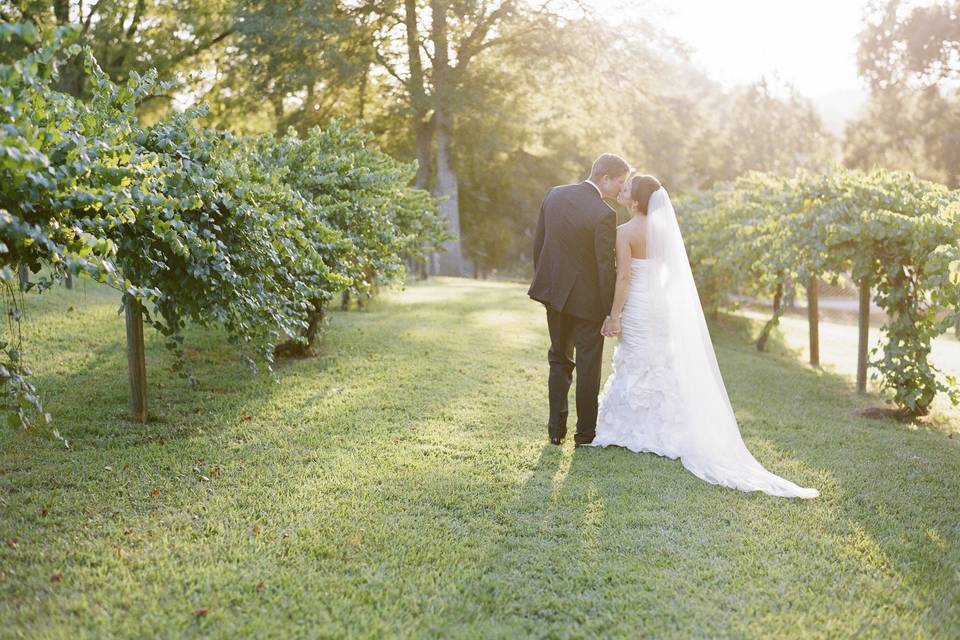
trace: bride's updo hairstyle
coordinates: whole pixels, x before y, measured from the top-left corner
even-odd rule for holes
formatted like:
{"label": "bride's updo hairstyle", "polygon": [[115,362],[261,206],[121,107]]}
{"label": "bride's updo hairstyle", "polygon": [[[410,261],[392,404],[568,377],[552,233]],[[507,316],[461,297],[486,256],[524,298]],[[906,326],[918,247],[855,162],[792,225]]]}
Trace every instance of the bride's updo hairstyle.
{"label": "bride's updo hairstyle", "polygon": [[661,184],[654,176],[638,174],[631,178],[630,189],[630,199],[637,202],[639,210],[645,215],[648,213],[648,206],[651,195],[661,188]]}

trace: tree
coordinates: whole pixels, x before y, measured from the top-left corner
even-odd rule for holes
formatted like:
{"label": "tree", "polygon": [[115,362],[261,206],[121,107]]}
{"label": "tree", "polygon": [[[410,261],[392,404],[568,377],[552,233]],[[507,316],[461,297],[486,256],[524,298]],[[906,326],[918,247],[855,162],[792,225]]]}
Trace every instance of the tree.
{"label": "tree", "polygon": [[944,0],[920,6],[908,6],[901,0],[890,0],[874,9],[859,37],[858,64],[860,75],[868,81],[873,89],[880,90],[907,85],[932,86],[960,75],[960,3],[956,0]]}
{"label": "tree", "polygon": [[[79,42],[90,46],[100,66],[113,82],[124,83],[132,70],[143,75],[154,68],[162,79],[170,79],[186,69],[196,69],[205,65],[219,54],[235,30],[232,0],[124,0],[84,2],[80,0],[3,0],[0,4],[0,12],[7,21],[30,21],[43,30],[58,26],[76,25],[79,30]],[[204,81],[202,74],[183,73],[180,87],[144,96],[138,106],[141,115],[151,115],[155,119],[170,111],[178,92],[198,92]],[[91,91],[83,66],[83,58],[79,54],[59,61],[58,89],[77,97],[90,97]]]}
{"label": "tree", "polygon": [[[849,272],[861,290],[861,334],[858,359],[858,390],[865,391],[868,365],[891,401],[906,415],[925,415],[937,393],[942,391],[954,402],[960,401],[956,378],[942,374],[929,361],[932,340],[954,323],[950,312],[960,300],[956,284],[960,261],[960,194],[905,172],[874,171],[869,174],[836,168],[819,175],[802,174],[790,179],[770,174],[749,174],[696,199],[683,199],[677,204],[691,263],[700,290],[712,302],[734,292],[781,295],[791,281],[809,283],[812,278],[833,278]],[[881,343],[872,354],[868,353],[869,304],[872,294],[889,319],[881,329]],[[773,320],[765,328],[765,334],[775,324],[780,310],[775,308]],[[725,250],[717,256],[717,245]]]}
{"label": "tree", "polygon": [[845,163],[851,167],[869,169],[875,166],[909,170],[929,179],[943,182],[953,187],[960,186],[960,101],[951,86],[960,76],[960,2],[940,2],[930,5],[909,7],[899,0],[890,0],[872,13],[859,37],[858,62],[860,74],[871,86],[871,96],[866,114],[848,125],[845,135]]}
{"label": "tree", "polygon": [[462,95],[472,77],[471,70],[486,52],[519,43],[540,31],[554,16],[550,1],[538,7],[516,0],[477,0],[463,3],[446,0],[432,0],[428,3],[415,0],[405,0],[402,7],[386,7],[404,27],[403,47],[398,47],[396,40],[384,39],[377,53],[378,61],[396,81],[404,92],[419,166],[416,182],[419,186],[431,185],[453,237],[445,246],[445,251],[436,257],[436,270],[440,274],[465,275],[466,267],[462,254],[459,182],[455,161],[457,132],[456,122],[463,109]]}
{"label": "tree", "polygon": [[[177,368],[183,372],[182,331],[187,322],[221,326],[251,365],[255,355],[269,367],[281,338],[312,345],[321,327],[325,305],[343,287],[359,293],[370,287],[372,277],[390,278],[401,274],[402,256],[444,237],[427,193],[408,187],[412,169],[379,151],[359,131],[332,126],[325,131],[314,129],[307,138],[241,137],[202,126],[203,106],[144,127],[135,117],[136,105],[153,92],[164,90],[153,72],[142,77],[134,71],[122,86],[112,82],[88,49],[63,43],[81,35],[79,27],[60,27],[39,36],[32,22],[0,26],[0,43],[6,43],[0,62],[0,113],[5,124],[0,139],[0,284],[9,295],[10,318],[19,323],[21,305],[15,269],[23,265],[50,273],[22,287],[43,290],[68,273],[91,276],[120,290],[126,308],[133,417],[147,419],[143,334],[144,321],[159,330],[177,356]],[[14,334],[2,343],[0,408],[22,425],[29,423],[28,409],[42,410]],[[54,88],[59,59],[82,54],[90,98],[78,98]]]}
{"label": "tree", "polygon": [[[235,11],[236,35],[229,47],[229,55],[216,64],[217,78],[206,95],[216,105],[215,120],[226,126],[263,130],[261,113],[269,113],[269,128],[282,135],[290,126],[303,133],[334,118],[363,119],[373,57],[370,41],[377,28],[378,14],[360,9],[352,10],[336,0],[262,0],[239,4]],[[248,118],[253,118],[254,126],[243,125]]]}

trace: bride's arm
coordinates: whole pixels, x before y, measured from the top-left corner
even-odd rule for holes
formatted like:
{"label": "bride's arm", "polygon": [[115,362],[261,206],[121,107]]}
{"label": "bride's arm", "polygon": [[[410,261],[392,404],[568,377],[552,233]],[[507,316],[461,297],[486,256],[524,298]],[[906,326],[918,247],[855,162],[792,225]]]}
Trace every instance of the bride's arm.
{"label": "bride's arm", "polygon": [[614,299],[608,329],[612,335],[618,335],[620,331],[620,317],[627,299],[630,284],[631,270],[631,250],[628,232],[622,228],[618,228],[616,242],[617,275]]}

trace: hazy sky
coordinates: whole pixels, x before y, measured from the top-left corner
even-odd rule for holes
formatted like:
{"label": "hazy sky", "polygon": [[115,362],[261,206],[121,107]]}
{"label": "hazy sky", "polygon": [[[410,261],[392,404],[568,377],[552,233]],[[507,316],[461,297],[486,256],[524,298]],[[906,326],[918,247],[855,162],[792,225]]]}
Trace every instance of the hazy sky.
{"label": "hazy sky", "polygon": [[693,51],[693,60],[715,79],[728,86],[748,83],[764,75],[775,74],[793,84],[805,95],[814,98],[836,91],[859,90],[863,88],[856,74],[856,37],[861,27],[863,11],[869,0],[654,0],[626,2],[622,0],[586,0],[600,12],[612,17],[644,16],[687,43]]}

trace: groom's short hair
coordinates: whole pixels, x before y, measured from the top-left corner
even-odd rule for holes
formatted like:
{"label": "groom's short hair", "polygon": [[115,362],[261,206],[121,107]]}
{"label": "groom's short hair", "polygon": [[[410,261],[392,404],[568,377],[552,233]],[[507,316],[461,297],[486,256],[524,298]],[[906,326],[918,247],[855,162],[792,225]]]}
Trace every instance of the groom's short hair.
{"label": "groom's short hair", "polygon": [[610,153],[604,153],[596,159],[592,166],[590,176],[590,180],[597,183],[603,176],[618,177],[629,173],[630,167],[624,159],[617,155]]}

